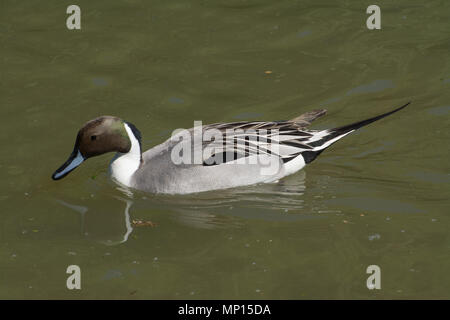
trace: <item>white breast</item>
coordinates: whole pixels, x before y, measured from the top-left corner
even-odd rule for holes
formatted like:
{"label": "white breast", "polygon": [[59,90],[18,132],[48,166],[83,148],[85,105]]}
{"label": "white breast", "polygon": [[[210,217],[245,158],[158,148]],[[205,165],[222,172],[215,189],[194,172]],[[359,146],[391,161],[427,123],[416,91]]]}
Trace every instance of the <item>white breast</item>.
{"label": "white breast", "polygon": [[125,128],[128,134],[129,138],[131,142],[131,147],[129,153],[116,153],[110,164],[110,173],[113,179],[122,184],[128,187],[132,186],[131,185],[131,179],[136,170],[139,168],[141,159],[141,152],[139,142],[134,135],[132,131],[126,123],[124,123]]}

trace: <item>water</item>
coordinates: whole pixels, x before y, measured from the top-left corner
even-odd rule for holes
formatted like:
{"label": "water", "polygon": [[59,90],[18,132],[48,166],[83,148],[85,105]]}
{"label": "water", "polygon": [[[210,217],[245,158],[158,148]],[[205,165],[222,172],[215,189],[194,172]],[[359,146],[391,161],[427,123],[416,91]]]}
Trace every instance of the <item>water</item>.
{"label": "water", "polygon": [[[0,101],[1,111],[0,206],[0,298],[60,298],[183,299],[228,298],[232,299],[383,298],[450,298],[449,136],[450,80],[448,1],[378,1],[382,14],[382,30],[368,31],[365,25],[366,6],[357,2],[232,0],[218,1],[77,1],[82,11],[82,31],[68,31],[65,25],[67,1],[30,3],[4,0],[0,2]],[[71,152],[76,132],[85,121],[104,114],[115,115],[134,123],[142,132],[144,150],[164,140],[174,129],[192,127],[194,119],[207,123],[246,120],[286,120],[314,108],[328,108],[328,115],[314,124],[314,128],[336,127],[379,114],[412,100],[408,109],[350,135],[327,150],[305,170],[276,183],[179,197],[124,192],[107,178],[107,165],[113,154],[91,159],[63,180],[54,183],[49,177]],[[81,266],[81,291],[66,289],[66,267],[73,264]],[[381,267],[381,290],[366,289],[366,267],[375,264]]]}

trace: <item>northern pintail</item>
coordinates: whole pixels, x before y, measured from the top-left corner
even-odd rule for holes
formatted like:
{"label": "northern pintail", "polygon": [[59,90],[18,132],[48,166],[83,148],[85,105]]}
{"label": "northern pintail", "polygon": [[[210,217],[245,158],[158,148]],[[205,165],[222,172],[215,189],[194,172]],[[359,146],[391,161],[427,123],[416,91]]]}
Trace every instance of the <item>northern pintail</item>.
{"label": "northern pintail", "polygon": [[155,193],[181,194],[207,191],[263,183],[275,182],[284,177],[298,171],[311,162],[328,147],[351,132],[394,113],[406,107],[409,103],[391,111],[372,118],[332,129],[318,130],[307,129],[311,122],[326,113],[325,109],[311,111],[288,121],[245,121],[229,123],[219,123],[201,126],[178,132],[164,142],[142,153],[141,140],[141,133],[134,125],[119,118],[111,116],[102,116],[87,122],[78,132],[74,148],[68,159],[51,177],[55,180],[61,179],[89,158],[110,152],[117,152],[110,164],[110,172],[113,179],[122,185],[144,191]]}

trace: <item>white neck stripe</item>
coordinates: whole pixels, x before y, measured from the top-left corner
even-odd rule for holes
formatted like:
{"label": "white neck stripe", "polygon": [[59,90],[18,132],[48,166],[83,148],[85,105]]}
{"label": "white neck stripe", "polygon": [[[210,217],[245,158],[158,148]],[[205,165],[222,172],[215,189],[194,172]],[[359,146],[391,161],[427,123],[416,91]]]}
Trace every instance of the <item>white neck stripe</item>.
{"label": "white neck stripe", "polygon": [[141,151],[140,144],[138,140],[134,135],[131,129],[125,122],[124,126],[130,140],[131,144],[130,150],[126,153],[118,153],[117,152],[110,165],[111,176],[120,183],[126,186],[131,187],[131,179],[133,175],[140,166],[141,158]]}

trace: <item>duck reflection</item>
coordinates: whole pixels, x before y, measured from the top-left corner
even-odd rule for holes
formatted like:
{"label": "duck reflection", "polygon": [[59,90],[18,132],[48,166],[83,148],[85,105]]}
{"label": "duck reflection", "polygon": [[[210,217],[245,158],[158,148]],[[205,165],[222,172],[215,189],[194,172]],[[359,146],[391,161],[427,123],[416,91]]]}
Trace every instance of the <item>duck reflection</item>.
{"label": "duck reflection", "polygon": [[285,214],[293,209],[297,210],[303,207],[303,194],[305,190],[305,172],[300,172],[277,183],[246,187],[181,196],[159,195],[146,194],[123,187],[115,187],[114,192],[98,190],[90,199],[83,200],[84,205],[71,203],[67,200],[57,200],[60,204],[78,213],[80,217],[80,231],[83,237],[109,246],[122,244],[128,241],[136,228],[144,228],[151,229],[156,226],[174,221],[185,226],[200,229],[239,228],[243,226],[246,220],[252,219],[282,221],[289,221],[310,218],[310,215],[300,214]]}
{"label": "duck reflection", "polygon": [[131,200],[122,199],[125,204],[124,209],[106,210],[96,210],[95,205],[90,207],[71,204],[66,201],[61,200],[57,200],[60,204],[77,212],[80,214],[80,232],[83,236],[92,240],[97,241],[106,245],[117,245],[126,242],[133,231],[132,222],[130,216],[130,209],[134,201]]}

